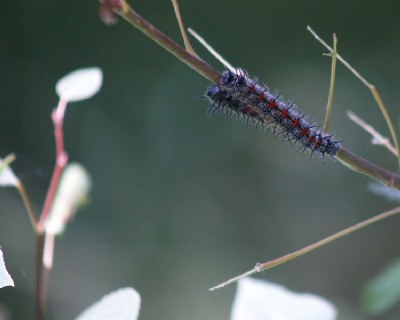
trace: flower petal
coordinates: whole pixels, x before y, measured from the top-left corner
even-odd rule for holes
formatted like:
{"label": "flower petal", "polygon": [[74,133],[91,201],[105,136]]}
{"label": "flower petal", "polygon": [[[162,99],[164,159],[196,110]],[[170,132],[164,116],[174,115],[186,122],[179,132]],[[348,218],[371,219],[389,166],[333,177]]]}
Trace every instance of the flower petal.
{"label": "flower petal", "polygon": [[60,98],[69,102],[74,102],[87,99],[91,97],[98,92],[102,84],[103,75],[101,69],[97,67],[87,68],[79,69],[68,74],[59,80],[56,85],[56,92]]}
{"label": "flower petal", "polygon": [[138,317],[140,309],[141,298],[138,292],[132,288],[122,288],[107,295],[84,311],[76,320],[107,320],[111,319],[116,320],[136,320]]}
{"label": "flower petal", "polygon": [[81,165],[77,163],[71,163],[64,169],[52,208],[45,224],[45,228],[47,233],[55,235],[61,234],[64,230],[67,224],[74,216],[78,208],[84,201],[86,199],[91,188],[91,179],[86,169]]}
{"label": "flower petal", "polygon": [[14,288],[14,282],[13,280],[7,271],[5,265],[2,252],[0,249],[0,288],[7,286],[13,286]]}
{"label": "flower petal", "polygon": [[244,278],[238,281],[238,287],[232,310],[231,320],[257,320],[261,319],[266,320],[335,320],[337,311],[333,304],[319,296],[305,293],[294,293],[282,286],[265,281],[248,278]]}
{"label": "flower petal", "polygon": [[0,158],[0,186],[7,187],[11,186],[16,187],[18,182],[18,179],[15,175],[7,163]]}

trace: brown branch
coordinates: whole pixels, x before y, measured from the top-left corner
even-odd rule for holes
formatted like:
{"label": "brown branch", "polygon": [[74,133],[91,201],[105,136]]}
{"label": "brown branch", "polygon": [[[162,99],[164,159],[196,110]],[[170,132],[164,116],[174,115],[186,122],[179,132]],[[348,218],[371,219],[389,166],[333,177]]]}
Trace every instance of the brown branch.
{"label": "brown branch", "polygon": [[342,162],[342,164],[354,171],[355,171],[368,176],[373,179],[386,185],[393,188],[400,189],[400,175],[392,173],[373,163],[359,156],[354,154],[350,151],[342,147],[337,153],[335,157]]}
{"label": "brown branch", "polygon": [[179,26],[183,39],[186,49],[189,53],[195,56],[197,56],[197,55],[193,48],[187,35],[186,29],[184,25],[180,9],[178,0],[172,0],[172,2],[175,13]]}
{"label": "brown branch", "polygon": [[114,8],[114,11],[129,23],[149,37],[158,44],[200,74],[209,80],[218,84],[221,74],[206,62],[197,56],[192,55],[192,54],[158,29],[148,21],[142,17],[125,2],[121,5]]}
{"label": "brown branch", "polygon": [[[133,26],[145,34],[154,41],[206,78],[215,83],[219,82],[221,74],[207,63],[198,57],[191,54],[169,37],[162,32],[149,22],[143,18],[135,11],[123,0],[115,1],[119,4],[109,4],[110,0],[99,0],[104,5],[111,6],[111,9]],[[368,176],[373,179],[392,187],[400,189],[400,176],[390,172],[373,163],[354,154],[348,150],[343,148],[334,156],[343,164],[350,169]],[[341,58],[338,54],[337,57],[340,61]]]}

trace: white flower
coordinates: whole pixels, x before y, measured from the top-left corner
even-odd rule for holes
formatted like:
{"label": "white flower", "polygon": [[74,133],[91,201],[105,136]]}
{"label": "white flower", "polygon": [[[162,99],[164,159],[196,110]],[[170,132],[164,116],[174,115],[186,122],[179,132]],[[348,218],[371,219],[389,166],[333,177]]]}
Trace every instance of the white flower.
{"label": "white flower", "polygon": [[5,265],[2,252],[0,249],[0,288],[7,286],[14,286],[14,284],[13,280],[7,271]]}
{"label": "white flower", "polygon": [[232,307],[231,320],[332,320],[336,319],[337,310],[333,304],[321,297],[313,294],[292,292],[280,285],[271,283],[266,281],[249,278],[244,278],[238,281],[238,287],[235,299]]}
{"label": "white flower", "polygon": [[61,234],[64,230],[67,223],[74,215],[79,206],[85,199],[91,187],[91,179],[85,168],[79,164],[75,163],[70,163],[64,170],[51,211],[45,225],[45,229],[47,233],[55,235]]}
{"label": "white flower", "polygon": [[77,318],[74,320],[136,320],[138,317],[140,309],[141,298],[138,292],[132,288],[124,288],[113,292],[105,296],[99,301],[94,304],[87,309]]}
{"label": "white flower", "polygon": [[101,69],[96,67],[88,68],[79,69],[68,74],[59,80],[56,85],[56,91],[60,99],[70,102],[74,102],[90,98],[91,97],[98,92],[102,84],[103,75]]}

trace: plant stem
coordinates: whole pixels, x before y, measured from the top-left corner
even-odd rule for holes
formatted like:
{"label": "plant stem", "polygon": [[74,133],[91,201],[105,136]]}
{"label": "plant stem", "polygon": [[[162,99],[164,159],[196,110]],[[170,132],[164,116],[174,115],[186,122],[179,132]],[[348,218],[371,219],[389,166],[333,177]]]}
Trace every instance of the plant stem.
{"label": "plant stem", "polygon": [[350,151],[342,147],[335,156],[341,163],[352,170],[368,176],[373,179],[386,185],[393,188],[400,189],[400,175],[392,173],[373,163],[359,156],[354,154]]}
{"label": "plant stem", "polygon": [[324,124],[324,132],[326,132],[329,130],[332,113],[333,102],[335,83],[336,75],[337,47],[337,38],[335,33],[333,36],[333,46],[334,52],[333,50],[332,54],[331,73],[330,84],[328,99],[326,110],[326,114]]}
{"label": "plant stem", "polygon": [[132,25],[176,57],[200,74],[212,82],[217,83],[221,77],[220,73],[207,63],[197,56],[193,55],[189,52],[142,17],[125,2],[121,10],[115,10],[115,12]]}
{"label": "plant stem", "polygon": [[197,56],[197,55],[194,50],[187,35],[186,29],[184,25],[179,6],[179,4],[178,0],[172,0],[172,2],[175,13],[179,26],[184,42],[186,49],[189,53],[195,56]]}
{"label": "plant stem", "polygon": [[43,252],[44,238],[44,234],[37,233],[36,238],[36,320],[43,320],[45,313],[45,305],[46,305],[45,301],[43,281],[43,265],[42,260]]}
{"label": "plant stem", "polygon": [[43,209],[37,224],[37,239],[36,262],[36,286],[37,320],[43,320],[45,314],[47,294],[47,290],[49,278],[49,271],[43,264],[43,260],[45,228],[46,220],[51,210],[62,172],[68,161],[68,157],[64,147],[63,126],[65,110],[67,105],[67,101],[60,99],[58,106],[52,113],[52,118],[54,126],[54,130],[56,150],[56,156],[55,165],[49,188],[48,189]]}
{"label": "plant stem", "polygon": [[[124,1],[122,8],[114,11],[132,25],[138,29],[175,56],[206,78],[215,83],[219,81],[221,74],[208,64],[198,57],[191,54],[149,22],[143,18]],[[347,167],[353,170],[366,175],[389,186],[400,189],[400,176],[385,170],[379,166],[370,162],[367,160],[355,155],[344,148],[337,153],[336,157]],[[336,54],[338,60],[344,61],[340,55]],[[397,140],[394,135],[395,146],[397,150]],[[369,84],[365,79],[360,76],[364,83]],[[325,44],[333,53],[334,50]],[[354,70],[357,75],[358,73]]]}
{"label": "plant stem", "polygon": [[60,99],[59,103],[57,107],[52,114],[52,118],[54,125],[54,130],[56,149],[56,159],[52,177],[48,191],[46,197],[43,209],[41,214],[39,220],[37,228],[39,233],[44,233],[45,223],[51,209],[62,172],[67,163],[68,159],[67,153],[64,149],[63,126],[65,109],[68,102]]}
{"label": "plant stem", "polygon": [[347,114],[350,119],[362,128],[372,136],[372,140],[371,143],[375,145],[379,145],[383,146],[388,150],[394,155],[397,157],[397,151],[393,145],[391,144],[389,139],[383,136],[376,130],[370,125],[351,111],[347,111]]}
{"label": "plant stem", "polygon": [[300,256],[308,253],[325,245],[341,238],[356,231],[358,231],[370,225],[388,218],[400,213],[400,206],[393,209],[382,213],[375,216],[336,233],[301,249],[280,257],[263,263],[259,263],[252,269],[240,275],[230,279],[214,287],[210,288],[210,292],[216,290],[226,286],[244,277],[263,271],[270,269],[287,262],[292,260]]}
{"label": "plant stem", "polygon": [[[356,70],[344,59],[336,52],[335,57],[345,66],[370,90],[385,120],[391,134],[397,153],[398,160],[398,164],[400,167],[400,158],[399,145],[396,133],[393,124],[379,92],[374,85],[370,83]],[[326,48],[332,53],[336,51],[330,47],[324,40],[320,38],[314,30],[308,25],[307,29],[314,37],[318,41]]]}
{"label": "plant stem", "polygon": [[16,187],[19,193],[24,204],[31,222],[33,228],[36,233],[37,233],[37,219],[34,212],[32,205],[25,188],[24,184],[19,180],[16,186]]}

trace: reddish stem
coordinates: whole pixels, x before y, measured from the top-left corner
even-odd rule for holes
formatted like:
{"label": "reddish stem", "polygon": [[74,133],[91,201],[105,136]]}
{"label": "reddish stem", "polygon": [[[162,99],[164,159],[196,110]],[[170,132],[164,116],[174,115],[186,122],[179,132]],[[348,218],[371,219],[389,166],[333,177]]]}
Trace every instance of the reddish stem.
{"label": "reddish stem", "polygon": [[52,118],[54,125],[54,129],[56,148],[56,160],[54,169],[51,181],[46,197],[44,205],[38,224],[37,228],[39,234],[43,234],[45,222],[49,214],[51,209],[62,172],[68,161],[68,155],[64,149],[63,126],[65,110],[67,105],[67,101],[60,99],[59,103],[57,107],[52,114]]}
{"label": "reddish stem", "polygon": [[37,295],[36,299],[37,307],[37,320],[41,320],[44,319],[46,303],[48,282],[50,270],[43,265],[43,258],[45,227],[45,223],[52,207],[61,176],[62,172],[68,161],[68,156],[64,148],[63,126],[65,110],[67,105],[67,101],[60,99],[58,106],[52,113],[52,119],[54,126],[54,130],[56,149],[56,159],[52,177],[46,197],[42,212],[37,225],[37,241],[36,264],[36,285]]}

